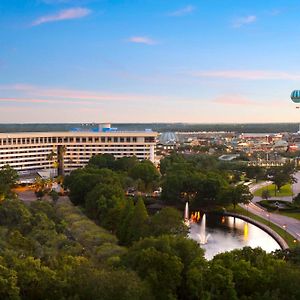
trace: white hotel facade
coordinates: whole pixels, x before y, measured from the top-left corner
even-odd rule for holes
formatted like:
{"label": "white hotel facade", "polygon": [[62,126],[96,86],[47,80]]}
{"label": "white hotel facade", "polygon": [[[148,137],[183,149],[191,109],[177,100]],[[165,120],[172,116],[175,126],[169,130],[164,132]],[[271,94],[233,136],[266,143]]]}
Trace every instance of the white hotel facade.
{"label": "white hotel facade", "polygon": [[[57,159],[59,150],[62,146],[64,149],[63,159],[64,163],[64,172],[68,173],[73,170],[79,168],[84,167],[92,156],[98,154],[111,154],[118,158],[126,156],[135,156],[141,160],[148,159],[154,162],[155,158],[155,149],[157,133],[151,131],[129,132],[116,131],[80,132],[45,132],[23,133],[0,133],[0,167],[8,164],[18,171],[26,171],[52,169]],[[56,154],[53,158],[50,154]]]}

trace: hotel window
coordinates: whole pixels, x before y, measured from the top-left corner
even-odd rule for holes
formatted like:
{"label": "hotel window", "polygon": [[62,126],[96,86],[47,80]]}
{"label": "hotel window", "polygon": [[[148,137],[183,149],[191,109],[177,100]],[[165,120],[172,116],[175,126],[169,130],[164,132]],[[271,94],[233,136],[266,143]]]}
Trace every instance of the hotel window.
{"label": "hotel window", "polygon": [[93,138],[91,137],[89,137],[88,140],[89,142],[93,142]]}
{"label": "hotel window", "polygon": [[84,138],[86,137],[82,138],[82,142],[86,142],[86,138]]}
{"label": "hotel window", "polygon": [[105,137],[101,137],[101,142],[104,143],[105,141]]}
{"label": "hotel window", "polygon": [[76,140],[77,144],[78,143],[80,142],[80,138],[77,137]]}
{"label": "hotel window", "polygon": [[130,137],[126,137],[126,142],[130,142]]}
{"label": "hotel window", "polygon": [[66,137],[63,139],[66,144],[68,142],[68,138]]}
{"label": "hotel window", "polygon": [[114,141],[115,143],[118,142],[118,138],[116,137],[114,137]]}
{"label": "hotel window", "polygon": [[120,142],[124,142],[124,138],[122,136],[120,139]]}
{"label": "hotel window", "polygon": [[35,138],[35,143],[39,143],[39,138]]}
{"label": "hotel window", "polygon": [[107,139],[107,142],[111,142],[112,140],[111,136],[110,138],[109,136]]}
{"label": "hotel window", "polygon": [[95,142],[99,142],[99,137],[96,137],[95,140]]}
{"label": "hotel window", "polygon": [[137,138],[135,137],[133,137],[132,142],[137,142]]}

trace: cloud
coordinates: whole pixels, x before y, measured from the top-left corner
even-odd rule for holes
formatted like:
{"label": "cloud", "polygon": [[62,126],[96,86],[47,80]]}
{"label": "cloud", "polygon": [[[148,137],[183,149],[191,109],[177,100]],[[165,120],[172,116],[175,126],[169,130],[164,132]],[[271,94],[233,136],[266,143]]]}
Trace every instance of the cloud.
{"label": "cloud", "polygon": [[257,21],[257,17],[254,15],[249,15],[249,16],[238,18],[234,20],[232,25],[233,25],[234,28],[239,28],[245,25],[251,24],[256,22]]}
{"label": "cloud", "polygon": [[51,15],[49,15],[43,16],[39,18],[32,23],[32,26],[37,26],[46,23],[67,20],[82,18],[90,14],[91,12],[92,11],[86,8],[82,8],[78,7],[79,8],[73,8],[59,11],[58,13]]}
{"label": "cloud", "polygon": [[[23,84],[15,84],[13,85],[0,85],[0,91],[7,91],[11,93],[16,93],[20,94],[20,97],[14,97],[14,99],[20,99],[21,102],[31,101],[32,99],[37,102],[54,103],[58,101],[63,101],[69,103],[73,101],[78,104],[78,103],[87,104],[85,103],[95,104],[100,101],[100,102],[115,101],[142,101],[151,102],[155,100],[163,101],[167,99],[167,97],[155,95],[130,94],[112,93],[92,91],[77,90],[54,88],[48,88],[31,85]],[[13,99],[11,98],[1,98],[4,99]]]}
{"label": "cloud", "polygon": [[55,4],[68,3],[72,1],[73,0],[40,0],[40,2],[42,2],[46,4]]}
{"label": "cloud", "polygon": [[168,16],[174,17],[178,17],[183,16],[190,14],[197,9],[195,8],[197,7],[190,5],[188,5],[184,7],[175,11],[168,13]]}
{"label": "cloud", "polygon": [[130,37],[127,41],[132,43],[136,43],[150,45],[154,45],[158,43],[154,40],[148,37],[144,36],[132,36],[134,37]]}
{"label": "cloud", "polygon": [[212,78],[230,79],[251,80],[300,80],[300,74],[294,74],[286,72],[275,71],[253,70],[218,70],[214,71],[206,71],[192,72],[191,75],[195,77]]}
{"label": "cloud", "polygon": [[218,97],[212,101],[213,103],[227,105],[257,105],[257,103],[253,101],[252,101],[245,97],[240,95],[224,95],[219,97]]}

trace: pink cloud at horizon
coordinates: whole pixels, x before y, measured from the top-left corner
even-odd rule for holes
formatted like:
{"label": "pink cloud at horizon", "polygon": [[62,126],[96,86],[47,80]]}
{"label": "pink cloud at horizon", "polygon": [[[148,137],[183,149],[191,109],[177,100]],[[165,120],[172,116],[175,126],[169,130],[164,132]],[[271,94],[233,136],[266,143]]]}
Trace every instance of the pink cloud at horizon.
{"label": "pink cloud at horizon", "polygon": [[300,74],[294,74],[286,72],[276,71],[254,70],[216,70],[214,71],[199,71],[189,73],[194,77],[213,78],[229,79],[252,80],[300,80]]}

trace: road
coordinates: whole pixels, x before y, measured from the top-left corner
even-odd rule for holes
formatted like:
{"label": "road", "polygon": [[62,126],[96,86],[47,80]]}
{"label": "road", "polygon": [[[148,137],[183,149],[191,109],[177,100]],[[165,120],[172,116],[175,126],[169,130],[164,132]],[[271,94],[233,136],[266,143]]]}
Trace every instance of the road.
{"label": "road", "polygon": [[[258,206],[256,203],[262,199],[259,197],[254,197],[251,203],[247,205],[240,205],[242,207],[250,212],[255,214],[271,222],[284,229],[296,239],[300,242],[300,221],[296,219],[274,213],[270,213],[266,210]],[[298,182],[293,184],[293,192],[296,196],[300,191],[300,172],[296,172],[295,176]],[[256,190],[264,186],[271,184],[272,182],[268,181],[263,183],[255,184],[249,188],[252,193]],[[291,201],[291,197],[276,197],[282,200]]]}

